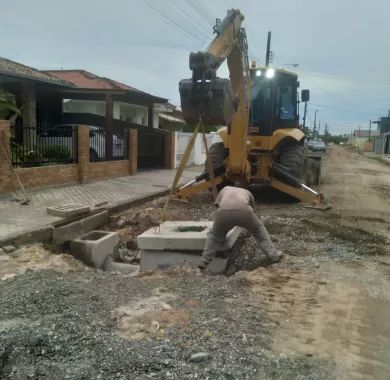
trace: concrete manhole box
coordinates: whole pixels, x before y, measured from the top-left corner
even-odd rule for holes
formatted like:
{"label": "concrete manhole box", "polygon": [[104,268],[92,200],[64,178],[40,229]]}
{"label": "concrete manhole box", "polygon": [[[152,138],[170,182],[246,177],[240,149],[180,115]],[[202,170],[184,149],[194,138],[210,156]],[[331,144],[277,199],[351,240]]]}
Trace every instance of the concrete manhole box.
{"label": "concrete manhole box", "polygon": [[116,232],[112,232],[95,230],[88,233],[70,242],[70,251],[73,256],[87,264],[97,268],[102,268],[105,261],[108,256],[113,254],[114,249],[119,242],[119,237]]}
{"label": "concrete manhole box", "polygon": [[[153,227],[137,237],[137,243],[139,248],[143,250],[167,250],[190,251],[203,251],[205,245],[207,234],[211,229],[213,222],[211,221],[168,221],[161,224],[159,231]],[[231,249],[242,231],[238,226],[228,232],[223,251]]]}

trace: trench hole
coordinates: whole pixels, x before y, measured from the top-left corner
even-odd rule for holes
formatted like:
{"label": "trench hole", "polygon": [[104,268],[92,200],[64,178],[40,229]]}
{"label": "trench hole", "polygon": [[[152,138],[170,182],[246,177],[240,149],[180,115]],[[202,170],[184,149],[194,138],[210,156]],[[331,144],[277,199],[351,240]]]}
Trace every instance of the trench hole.
{"label": "trench hole", "polygon": [[108,233],[106,232],[92,232],[82,237],[81,240],[95,241],[99,240],[104,237],[108,235]]}
{"label": "trench hole", "polygon": [[176,229],[177,232],[201,232],[205,230],[207,228],[204,226],[181,226]]}

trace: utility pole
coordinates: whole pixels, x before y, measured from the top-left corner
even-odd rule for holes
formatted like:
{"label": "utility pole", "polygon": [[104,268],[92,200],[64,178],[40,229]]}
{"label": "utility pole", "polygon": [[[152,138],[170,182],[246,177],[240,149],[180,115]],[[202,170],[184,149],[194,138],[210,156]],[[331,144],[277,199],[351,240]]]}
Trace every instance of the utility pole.
{"label": "utility pole", "polygon": [[320,138],[320,134],[321,124],[321,120],[319,120],[318,136],[318,138]]}
{"label": "utility pole", "polygon": [[267,44],[266,57],[265,62],[265,66],[268,67],[269,67],[271,54],[271,31],[268,31]]}
{"label": "utility pole", "polygon": [[313,133],[313,138],[315,138],[316,130],[316,117],[318,110],[319,109],[315,110],[314,122]]}
{"label": "utility pole", "polygon": [[369,130],[368,137],[368,141],[370,141],[371,137],[371,128],[372,122],[370,119],[369,124]]}
{"label": "utility pole", "polygon": [[303,121],[303,129],[305,130],[306,123],[307,107],[307,102],[305,102],[304,112]]}
{"label": "utility pole", "polygon": [[325,144],[327,142],[328,130],[328,125],[329,124],[325,123],[325,129],[324,136],[324,140]]}

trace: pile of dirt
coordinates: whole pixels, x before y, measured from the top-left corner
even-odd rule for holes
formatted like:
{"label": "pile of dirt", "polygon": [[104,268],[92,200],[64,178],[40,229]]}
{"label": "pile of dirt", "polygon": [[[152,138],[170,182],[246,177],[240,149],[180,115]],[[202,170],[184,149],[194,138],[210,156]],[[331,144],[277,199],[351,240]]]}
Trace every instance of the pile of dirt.
{"label": "pile of dirt", "polygon": [[87,267],[81,262],[77,260],[71,255],[58,251],[52,247],[50,247],[40,244],[31,244],[33,245],[24,246],[8,254],[2,254],[0,257],[1,261],[0,270],[0,279],[4,280],[11,278],[28,270],[43,270],[52,269],[59,272],[64,273],[71,271],[87,270]]}

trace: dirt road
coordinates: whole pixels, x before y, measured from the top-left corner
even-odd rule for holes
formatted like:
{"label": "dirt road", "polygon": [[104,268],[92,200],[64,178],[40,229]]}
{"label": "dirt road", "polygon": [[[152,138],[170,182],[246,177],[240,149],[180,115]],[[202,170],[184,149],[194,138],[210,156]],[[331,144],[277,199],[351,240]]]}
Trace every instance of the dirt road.
{"label": "dirt road", "polygon": [[[42,379],[260,379],[387,379],[390,372],[390,244],[388,239],[390,234],[390,167],[340,147],[334,147],[327,153],[324,180],[321,190],[334,207],[326,213],[304,208],[298,204],[282,204],[264,198],[259,191],[257,209],[262,216],[276,246],[287,254],[281,263],[271,266],[263,266],[265,261],[251,237],[241,238],[232,253],[230,277],[205,275],[193,268],[176,268],[169,272],[131,278],[81,268],[65,273],[51,270],[29,271],[0,283],[0,378],[21,379],[29,378]],[[171,219],[211,219],[214,211],[209,195],[205,194],[194,198],[189,204],[175,204],[170,214]],[[149,226],[141,224],[125,226],[121,232],[131,248],[135,235]],[[162,199],[129,211],[129,220],[160,206],[164,203]],[[35,268],[48,267],[35,262]],[[200,359],[191,358],[192,354],[200,354]]]}

